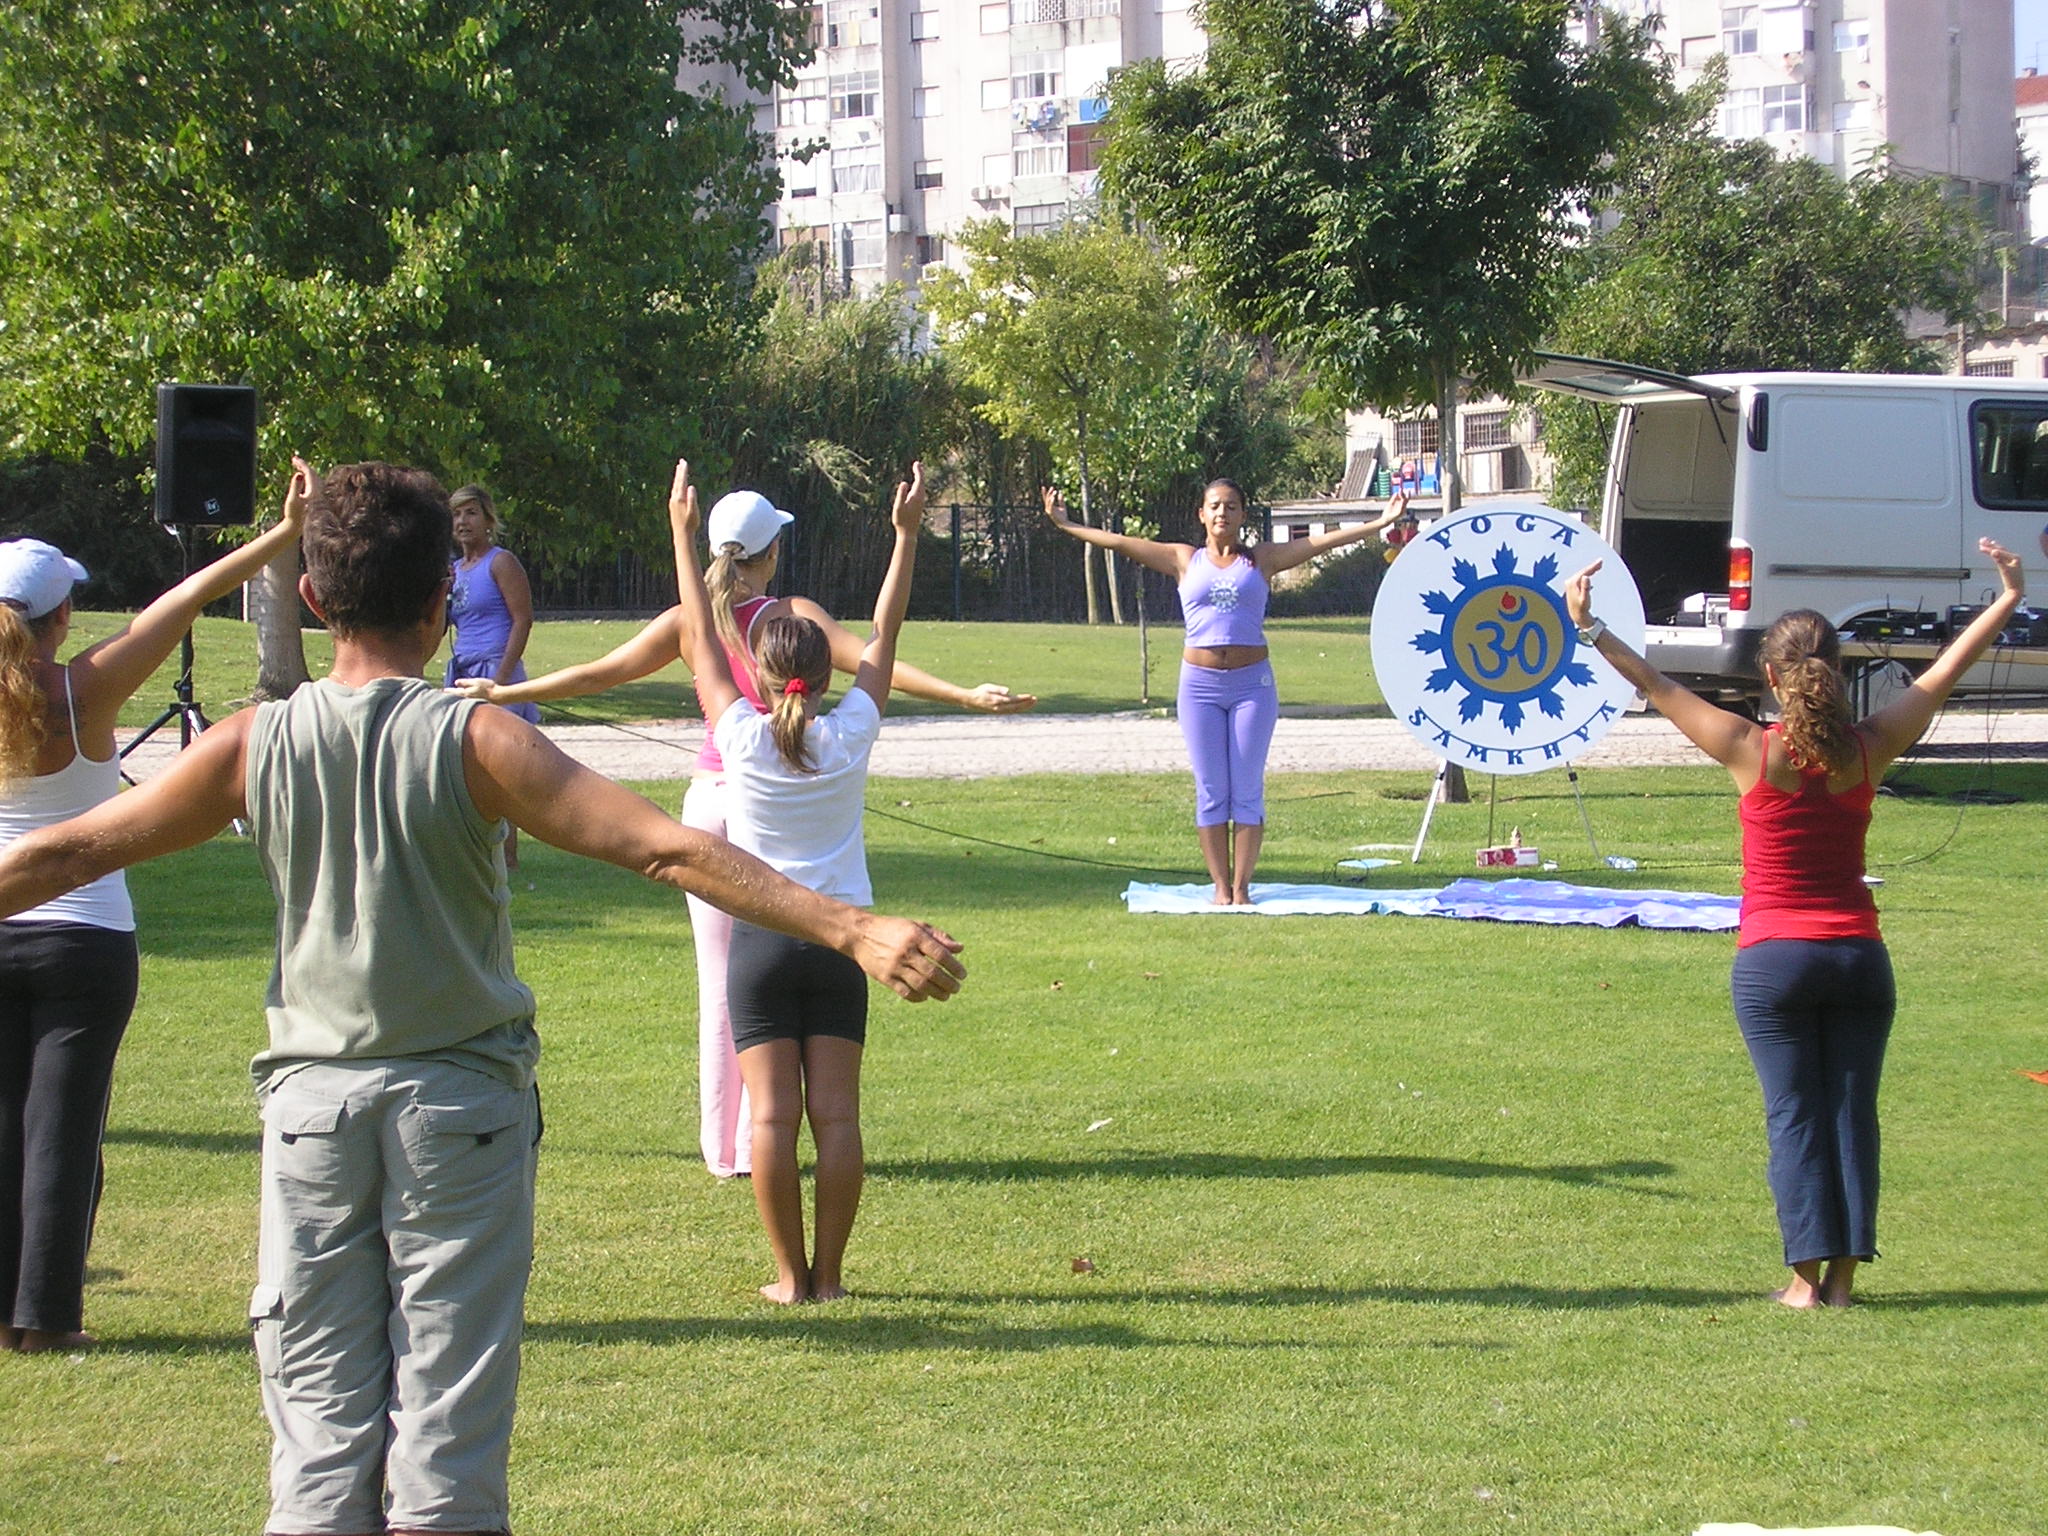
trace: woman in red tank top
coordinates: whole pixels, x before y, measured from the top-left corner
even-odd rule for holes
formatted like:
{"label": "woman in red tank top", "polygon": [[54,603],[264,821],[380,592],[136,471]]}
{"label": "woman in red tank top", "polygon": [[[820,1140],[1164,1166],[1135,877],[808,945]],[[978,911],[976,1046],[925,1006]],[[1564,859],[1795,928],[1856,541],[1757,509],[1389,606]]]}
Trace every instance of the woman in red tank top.
{"label": "woman in red tank top", "polygon": [[1581,637],[1684,734],[1731,773],[1739,796],[1744,894],[1731,990],[1737,1018],[1764,1094],[1771,1185],[1792,1281],[1773,1296],[1789,1307],[1849,1306],[1857,1265],[1875,1256],[1878,1156],[1877,1091],[1895,1000],[1891,968],[1864,873],[1864,846],[1876,785],[1892,762],[1919,738],[1965,671],[1990,647],[2025,595],[2020,559],[1986,538],[1978,546],[1998,567],[2002,593],[1895,701],[1859,721],[1851,719],[1834,625],[1810,609],[1786,613],[1767,630],[1758,655],[1765,680],[1779,701],[1781,722],[1767,727],[1713,705],[1660,673],[1592,616],[1591,583],[1598,561],[1566,584],[1566,605]]}

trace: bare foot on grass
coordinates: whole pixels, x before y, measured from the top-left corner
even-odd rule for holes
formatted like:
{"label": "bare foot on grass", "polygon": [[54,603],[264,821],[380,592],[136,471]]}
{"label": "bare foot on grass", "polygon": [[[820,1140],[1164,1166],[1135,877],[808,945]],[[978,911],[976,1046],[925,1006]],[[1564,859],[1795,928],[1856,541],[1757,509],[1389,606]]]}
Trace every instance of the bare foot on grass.
{"label": "bare foot on grass", "polygon": [[846,1299],[849,1294],[842,1284],[815,1284],[810,1299],[815,1302],[828,1302]]}
{"label": "bare foot on grass", "polygon": [[811,1298],[806,1289],[794,1280],[779,1280],[759,1287],[759,1292],[766,1299],[779,1305],[791,1305],[801,1303]]}
{"label": "bare foot on grass", "polygon": [[1845,1309],[1855,1305],[1852,1293],[1855,1272],[1860,1261],[1856,1258],[1844,1257],[1833,1260],[1828,1266],[1818,1292],[1820,1303],[1830,1308]]}

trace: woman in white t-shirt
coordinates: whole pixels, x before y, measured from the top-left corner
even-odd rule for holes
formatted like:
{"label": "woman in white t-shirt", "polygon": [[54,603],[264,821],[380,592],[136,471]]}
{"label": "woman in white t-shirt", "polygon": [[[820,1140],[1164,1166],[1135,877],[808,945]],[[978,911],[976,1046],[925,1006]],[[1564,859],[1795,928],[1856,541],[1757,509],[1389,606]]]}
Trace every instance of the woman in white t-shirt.
{"label": "woman in white t-shirt", "polygon": [[[922,467],[897,489],[892,510],[895,544],[851,688],[829,713],[819,708],[833,671],[830,643],[820,625],[795,615],[766,619],[753,629],[754,671],[765,712],[742,695],[720,640],[695,547],[699,517],[686,463],[678,463],[669,502],[688,657],[728,780],[727,838],[802,885],[857,907],[872,901],[861,830],[869,754],[880,729],[924,511]],[[726,983],[733,1040],[751,1108],[754,1193],[779,1273],[761,1293],[779,1304],[844,1297],[840,1266],[863,1188],[864,1160],[858,1115],[860,1066],[866,1030],[867,984],[859,969],[834,951],[733,920]],[[815,1145],[814,1230],[807,1260],[796,1154],[799,1121],[808,1117]]]}

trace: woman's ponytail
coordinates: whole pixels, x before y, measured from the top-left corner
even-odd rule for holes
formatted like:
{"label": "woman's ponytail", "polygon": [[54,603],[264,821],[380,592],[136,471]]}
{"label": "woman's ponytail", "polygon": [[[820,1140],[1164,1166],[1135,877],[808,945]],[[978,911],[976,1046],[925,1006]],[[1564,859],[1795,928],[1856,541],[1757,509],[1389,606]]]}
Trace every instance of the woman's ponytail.
{"label": "woman's ponytail", "polygon": [[1759,663],[1768,665],[1778,681],[1775,688],[1786,752],[1794,767],[1838,774],[1856,762],[1858,752],[1846,683],[1840,668],[1840,641],[1833,625],[1820,613],[1802,608],[1781,616],[1766,633],[1759,650]]}
{"label": "woman's ponytail", "polygon": [[36,640],[30,621],[12,603],[0,602],[0,788],[32,775],[44,739],[47,700],[35,674]]}
{"label": "woman's ponytail", "polygon": [[717,550],[704,578],[712,609],[715,629],[730,652],[745,653],[746,639],[740,634],[734,614],[737,603],[752,594],[749,585],[737,568],[744,560],[744,547],[736,542],[726,542]]}
{"label": "woman's ponytail", "polygon": [[755,648],[756,675],[764,701],[768,706],[772,737],[783,760],[792,770],[806,774],[817,771],[807,737],[806,701],[821,697],[830,683],[831,667],[830,646],[821,627],[807,619],[787,615],[763,622]]}

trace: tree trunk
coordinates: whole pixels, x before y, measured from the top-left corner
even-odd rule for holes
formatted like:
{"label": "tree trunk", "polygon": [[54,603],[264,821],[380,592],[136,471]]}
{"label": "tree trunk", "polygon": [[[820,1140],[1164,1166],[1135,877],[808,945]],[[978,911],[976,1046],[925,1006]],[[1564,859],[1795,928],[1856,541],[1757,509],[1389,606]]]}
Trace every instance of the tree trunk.
{"label": "tree trunk", "polygon": [[1139,645],[1140,675],[1140,706],[1149,705],[1149,682],[1150,674],[1148,621],[1143,584],[1144,574],[1143,566],[1134,566],[1134,602],[1136,611]]}
{"label": "tree trunk", "polygon": [[278,555],[247,586],[248,615],[257,627],[258,673],[255,695],[259,700],[285,698],[309,679],[300,624],[300,600],[297,587],[301,564],[296,544]]}
{"label": "tree trunk", "polygon": [[1454,763],[1448,765],[1443,788],[1442,804],[1470,804],[1470,793],[1463,765]]}
{"label": "tree trunk", "polygon": [[1443,510],[1446,516],[1454,514],[1462,507],[1463,502],[1458,450],[1458,423],[1457,414],[1459,382],[1456,367],[1447,363],[1439,367],[1436,384],[1439,431],[1439,473]]}
{"label": "tree trunk", "polygon": [[[1082,522],[1091,526],[1097,526],[1091,510],[1092,491],[1086,444],[1087,420],[1085,411],[1077,411],[1077,464],[1080,482]],[[1121,625],[1123,620],[1115,557],[1109,550],[1102,550],[1102,561],[1113,623]],[[1100,596],[1094,581],[1094,568],[1090,565],[1089,606],[1089,623],[1100,623]]]}

